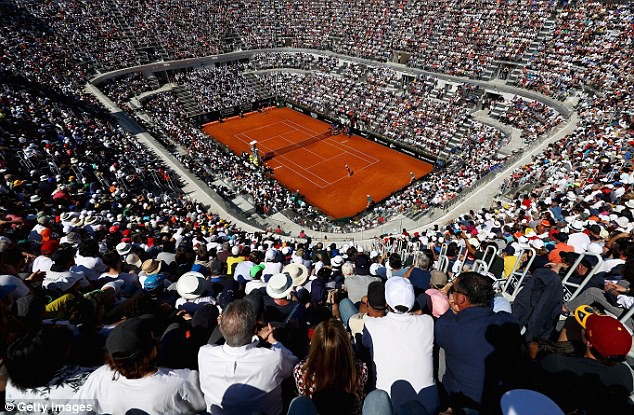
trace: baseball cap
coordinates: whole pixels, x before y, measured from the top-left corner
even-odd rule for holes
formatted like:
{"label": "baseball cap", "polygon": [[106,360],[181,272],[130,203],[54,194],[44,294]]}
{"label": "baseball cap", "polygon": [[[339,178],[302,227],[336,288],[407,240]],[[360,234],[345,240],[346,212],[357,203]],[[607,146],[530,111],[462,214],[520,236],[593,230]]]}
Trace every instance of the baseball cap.
{"label": "baseball cap", "polygon": [[413,287],[411,283],[408,279],[401,277],[391,277],[385,284],[385,298],[388,305],[394,310],[399,306],[405,307],[408,311],[412,309],[415,301],[415,296]]}
{"label": "baseball cap", "polygon": [[597,351],[604,357],[611,357],[624,356],[628,354],[632,346],[632,336],[620,321],[610,316],[598,314],[597,310],[587,305],[582,305],[577,308],[574,313],[576,319],[586,331],[586,335],[593,348]]}
{"label": "baseball cap", "polygon": [[370,271],[370,260],[368,256],[367,255],[359,254],[355,259],[355,267],[357,275],[369,275]]}
{"label": "baseball cap", "polygon": [[431,275],[430,282],[431,280],[431,285],[435,287],[443,287],[447,284],[448,280],[447,276],[444,272],[437,270],[433,270],[431,271]]}

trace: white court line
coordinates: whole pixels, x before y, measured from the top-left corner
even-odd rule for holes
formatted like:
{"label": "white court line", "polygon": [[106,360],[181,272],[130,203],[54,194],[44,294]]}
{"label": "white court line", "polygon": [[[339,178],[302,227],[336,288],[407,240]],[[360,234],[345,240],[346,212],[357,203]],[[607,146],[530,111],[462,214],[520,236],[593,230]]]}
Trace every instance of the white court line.
{"label": "white court line", "polygon": [[[248,144],[249,143],[254,140],[254,139],[250,137],[250,136],[243,132],[235,134],[234,135],[235,137],[244,142]],[[240,137],[241,136],[242,136],[246,137],[246,141]]]}
{"label": "white court line", "polygon": [[[291,159],[287,158],[282,155],[278,157],[292,163],[305,172],[321,179],[324,183],[328,183],[324,186],[319,186],[311,180],[307,178],[305,174],[302,174],[296,170],[289,167],[285,164],[287,167],[298,175],[309,181],[317,186],[321,189],[327,188],[333,184],[350,177],[346,173],[339,178],[333,181],[328,181],[310,170],[320,164],[334,160],[343,156],[347,153],[356,158],[366,163],[367,163],[364,167],[354,170],[354,173],[362,171],[378,163],[381,160],[375,159],[371,162],[355,155],[349,153],[344,150],[344,153],[340,153],[332,157],[326,159],[321,156],[323,160],[310,166],[301,166]],[[305,148],[300,148],[314,154],[315,153]]]}
{"label": "white court line", "polygon": [[375,164],[380,161],[380,160],[369,155],[365,153],[359,151],[349,146],[344,146],[361,154],[367,158],[362,157],[358,154],[354,154],[341,147],[337,141],[335,141],[333,137],[329,137],[322,141],[326,144],[330,145],[343,152],[342,154],[341,152],[336,156],[326,159],[321,156],[323,160],[312,165],[306,168],[312,168],[317,166],[323,163],[334,159],[340,156],[347,154],[364,162],[370,164],[356,171],[360,171],[371,165]]}
{"label": "white court line", "polygon": [[[348,145],[335,141],[333,137],[333,140],[329,141],[325,140],[328,144],[339,148],[340,149],[344,150],[344,152],[363,160],[369,162],[373,159],[375,163],[376,162],[380,160],[368,154],[358,150]],[[340,147],[346,147],[346,148],[351,150],[352,152],[346,150]],[[354,156],[353,152],[356,152],[358,155]],[[338,144],[340,146],[335,146],[334,143]],[[358,156],[363,154],[363,157],[362,156]],[[364,158],[365,157],[368,160],[364,159]]]}
{"label": "white court line", "polygon": [[284,121],[279,121],[269,124],[256,128],[246,131],[247,132],[251,132],[259,130],[270,127],[276,124],[284,123]]}
{"label": "white court line", "polygon": [[307,173],[309,173],[318,178],[325,183],[329,183],[324,186],[320,185],[321,184],[316,183],[305,175],[293,168],[289,166],[281,160],[279,160],[285,156],[281,155],[283,156],[279,156],[277,162],[297,175],[308,181],[313,184],[319,189],[323,189],[329,186],[330,183],[318,176],[304,169],[296,163],[289,159],[284,158],[284,160],[288,161],[296,165],[302,170]]}
{"label": "white court line", "polygon": [[[306,168],[301,166],[292,160],[285,157],[282,155],[277,158],[282,158],[298,167],[301,170],[318,178],[325,183],[328,183],[323,186],[318,185],[318,184],[311,180],[304,174],[290,167],[286,163],[279,162],[299,176],[314,184],[320,189],[324,189],[336,183],[349,177],[347,174],[342,175],[341,177],[332,181],[328,181],[325,179],[309,170],[308,169],[314,167],[312,166]],[[361,171],[378,163],[379,160],[368,164],[360,169],[354,170],[354,173]],[[318,164],[329,161],[333,160],[343,155],[344,154],[339,154],[339,155],[326,159]],[[343,166],[341,170],[344,170]]]}
{"label": "white court line", "polygon": [[[285,120],[281,122],[285,123],[284,124],[292,128],[294,128],[301,127],[299,128],[310,132],[314,134],[321,134],[317,132],[288,119]],[[287,122],[293,124],[298,127],[294,127],[290,125],[286,124]]]}
{"label": "white court line", "polygon": [[[324,140],[325,143],[336,148],[340,153],[333,157],[325,158],[321,155],[305,147],[297,148],[311,153],[313,157],[322,160],[312,165],[304,167],[288,158],[283,154],[277,157],[277,161],[280,165],[274,168],[274,170],[284,167],[288,169],[320,189],[324,189],[336,183],[349,177],[346,173],[334,181],[328,181],[309,170],[314,168],[324,163],[341,157],[347,154],[368,164],[361,168],[354,171],[355,173],[366,169],[379,162],[379,160],[365,153],[344,144],[350,140],[339,143],[331,136]],[[293,129],[291,130],[262,140],[258,140],[258,144],[265,146],[271,151],[276,151],[264,144],[270,140],[280,138],[290,144],[294,144],[284,135],[297,131],[306,134],[309,132],[313,134],[318,134],[317,132],[288,119],[277,122],[236,134],[235,136],[241,135],[248,138],[250,142],[256,139],[250,137],[248,133],[270,127],[280,123]],[[310,176],[324,183],[324,186],[317,183],[307,176]],[[291,165],[297,166],[295,169]]]}

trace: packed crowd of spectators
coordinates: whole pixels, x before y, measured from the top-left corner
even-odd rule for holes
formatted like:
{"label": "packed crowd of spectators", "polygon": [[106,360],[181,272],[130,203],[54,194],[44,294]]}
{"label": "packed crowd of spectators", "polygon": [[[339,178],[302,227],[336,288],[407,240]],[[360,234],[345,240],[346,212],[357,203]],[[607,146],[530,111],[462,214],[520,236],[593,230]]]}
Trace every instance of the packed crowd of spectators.
{"label": "packed crowd of spectators", "polygon": [[[177,99],[170,93],[161,93],[145,99],[143,111],[154,120],[154,131],[187,150],[187,156],[177,155],[183,164],[229,200],[239,194],[245,196],[260,214],[269,215],[286,211],[303,226],[316,230],[328,230],[340,232],[368,229],[382,224],[397,215],[412,209],[419,211],[432,207],[442,207],[501,162],[495,155],[503,139],[499,130],[469,121],[466,134],[457,141],[447,131],[441,134],[455,146],[446,169],[392,197],[384,203],[376,205],[368,216],[352,221],[348,225],[333,227],[332,222],[291,192],[278,185],[267,171],[254,166],[247,157],[234,155],[223,146],[209,139],[189,125]],[[431,92],[430,83],[423,79],[413,80],[404,93],[397,95],[394,86],[397,76],[394,70],[382,68],[368,68],[352,63],[347,63],[330,74],[316,73],[312,76],[325,80],[320,91],[337,91],[326,96],[314,91],[306,91],[305,95],[314,97],[314,101],[303,101],[300,96],[288,91],[288,98],[338,119],[353,117],[357,112],[347,112],[352,108],[370,108],[366,117],[357,118],[360,127],[364,121],[373,118],[377,120],[369,126],[361,127],[409,144],[417,145],[426,150],[431,150],[430,139],[422,142],[423,136],[408,137],[408,133],[424,128],[431,134],[440,131],[432,119],[425,121],[423,116],[436,117],[434,111],[446,110],[447,102],[435,101],[426,98]],[[240,99],[252,90],[239,81],[218,87],[216,80],[225,78],[210,75],[233,70],[232,66],[223,67],[193,72],[198,79],[209,84],[209,88],[218,94],[227,89],[244,91],[230,96],[223,107],[241,104]],[[266,84],[273,90],[278,87],[278,92],[297,84],[289,79],[303,75],[277,72],[262,75],[276,85]],[[388,132],[383,125],[411,125],[412,130],[392,128]],[[449,101],[464,100],[466,93],[459,92]],[[280,54],[275,56],[284,62],[289,60],[288,56]],[[455,105],[455,110],[466,117],[466,111]],[[458,128],[447,118],[446,127],[452,125],[455,132]],[[224,181],[227,186],[217,184],[218,179]],[[342,89],[343,85],[350,86],[350,90]],[[339,108],[337,113],[328,109]],[[461,172],[456,176],[448,172]],[[180,80],[184,75],[175,75]],[[277,68],[284,63],[276,63]]]}
{"label": "packed crowd of spectators", "polygon": [[202,69],[185,72],[180,72],[175,75],[175,82],[186,87],[190,91],[197,102],[199,109],[203,112],[209,112],[221,109],[254,102],[262,98],[254,89],[250,82],[244,77],[243,72],[246,66],[237,62],[224,65],[209,67]]}
{"label": "packed crowd of spectators", "polygon": [[[179,192],[171,172],[82,92],[87,75],[94,69],[134,62],[137,56],[113,24],[104,2],[89,15],[81,2],[20,2],[22,9],[5,0],[0,3],[2,54],[0,61],[0,168],[4,177],[0,187],[0,343],[6,399],[10,404],[87,401],[96,413],[124,413],[132,408],[149,413],[248,412],[256,409],[271,413],[361,413],[411,410],[415,413],[474,411],[487,414],[500,412],[500,396],[511,388],[536,389],[550,397],[566,413],[630,413],[634,374],[623,361],[632,348],[631,321],[623,317],[631,308],[634,206],[632,80],[626,69],[633,66],[631,6],[579,5],[570,13],[557,13],[560,34],[540,52],[542,78],[531,87],[554,96],[586,82],[599,91],[581,96],[577,110],[580,121],[577,129],[513,174],[506,186],[520,193],[487,209],[462,215],[449,225],[378,240],[371,246],[294,242],[267,233],[246,233]],[[471,130],[452,164],[393,200],[398,210],[405,199],[412,207],[436,202],[466,186],[494,164],[496,132],[480,127]],[[341,15],[324,14],[343,34],[354,20],[364,25],[340,45],[360,55],[382,50],[367,38],[393,41],[384,25],[421,18],[395,4],[379,2],[359,5],[326,3]],[[196,2],[144,4],[136,31],[147,37],[174,31],[164,47],[172,53],[192,53],[184,40],[197,38],[185,28],[210,21]],[[151,97],[148,111],[163,111],[165,134],[189,147],[212,144],[179,118],[183,111],[168,94]],[[324,24],[304,9],[321,3],[295,5],[276,2],[288,12],[242,3],[222,9],[218,16],[256,16],[252,23],[279,15],[290,22],[296,14]],[[529,267],[530,277],[511,305],[495,292],[494,279],[502,281],[518,268]],[[359,71],[375,85],[378,99],[390,100],[390,74]],[[573,299],[562,297],[561,274],[569,272],[576,282],[587,281]],[[537,13],[525,21],[537,29],[547,3],[520,6]],[[468,272],[477,259],[490,259],[489,276]],[[248,41],[267,43],[266,28],[252,26]],[[447,243],[448,273],[438,272],[442,243]],[[576,66],[559,66],[549,59],[550,50]],[[306,40],[324,42],[316,28],[302,32]],[[431,2],[428,6],[458,14],[458,7]],[[201,168],[218,164],[214,148]],[[371,14],[370,20],[355,18],[355,6]],[[434,356],[434,345],[444,349],[444,366]],[[468,254],[464,261],[455,260],[460,248]],[[170,24],[173,13],[187,23]],[[559,332],[556,322],[566,317],[565,329]],[[114,88],[113,92],[123,100],[127,91]],[[487,245],[500,252],[487,258]],[[609,315],[597,315],[590,305]],[[224,376],[231,367],[232,381]]]}
{"label": "packed crowd of spectators", "polygon": [[339,60],[334,57],[328,57],[316,55],[308,53],[297,52],[293,53],[281,52],[272,52],[270,53],[256,53],[250,59],[248,65],[248,70],[262,70],[282,68],[289,68],[305,70],[316,70],[324,72],[331,72],[338,66]]}
{"label": "packed crowd of spectators", "polygon": [[537,101],[531,101],[521,97],[516,96],[506,104],[506,110],[498,117],[500,121],[506,124],[522,130],[521,137],[526,144],[536,141],[540,137],[562,122],[562,118],[558,112],[554,109]]}
{"label": "packed crowd of spectators", "polygon": [[99,88],[122,109],[128,107],[128,103],[131,99],[140,95],[145,92],[151,91],[157,88],[158,81],[154,81],[147,77],[141,73],[135,72],[120,77],[112,78],[100,84]]}
{"label": "packed crowd of spectators", "polygon": [[541,44],[537,54],[533,56],[516,81],[516,85],[529,89],[536,90],[544,94],[563,100],[570,94],[571,90],[579,88],[584,85],[600,89],[617,87],[614,80],[605,76],[605,71],[612,72],[624,68],[623,63],[631,59],[629,48],[620,47],[631,39],[631,27],[632,11],[630,5],[622,5],[614,9],[607,9],[600,3],[583,3],[564,13],[556,13],[555,30],[552,38]]}
{"label": "packed crowd of spectators", "polygon": [[[383,0],[368,4],[350,4],[317,0],[306,3],[256,2],[249,0],[228,3],[222,2],[212,4],[198,0],[183,3],[171,0],[156,2],[134,2],[127,0],[104,2],[89,14],[85,12],[83,3],[70,0],[51,3],[28,1],[18,3],[34,18],[47,25],[58,35],[57,42],[70,39],[76,47],[66,59],[85,63],[87,69],[110,69],[138,64],[146,54],[148,60],[179,59],[228,52],[238,48],[251,49],[286,45],[331,50],[348,55],[386,61],[391,58],[393,51],[403,51],[413,54],[409,65],[432,71],[477,78],[495,60],[517,61],[553,11],[554,4],[547,2],[526,3],[517,1],[501,2],[478,0],[459,2],[452,0],[422,2]],[[90,42],[99,37],[102,42]]]}
{"label": "packed crowd of spectators", "polygon": [[356,119],[357,125],[360,129],[374,132],[389,138],[422,148],[434,154],[447,147],[450,138],[454,137],[462,121],[467,117],[468,111],[464,108],[430,100],[416,93],[419,89],[416,79],[401,96],[386,88],[386,78],[379,76],[380,71],[370,71],[366,82],[357,81],[332,74],[321,73],[301,74],[296,73],[270,74],[262,74],[260,78],[269,89],[277,91],[283,98],[303,105],[335,119],[344,116]]}

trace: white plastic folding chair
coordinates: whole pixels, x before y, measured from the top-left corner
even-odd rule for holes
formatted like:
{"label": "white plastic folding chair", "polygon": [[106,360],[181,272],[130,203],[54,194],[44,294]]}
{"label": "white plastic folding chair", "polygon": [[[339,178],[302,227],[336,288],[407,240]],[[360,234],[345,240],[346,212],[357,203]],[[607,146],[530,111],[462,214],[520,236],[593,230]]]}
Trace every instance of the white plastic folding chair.
{"label": "white plastic folding chair", "polygon": [[[528,274],[528,272],[536,256],[536,252],[534,248],[530,247],[528,248],[521,248],[518,253],[518,258],[508,278],[506,279],[502,289],[503,296],[512,303],[516,297],[523,285],[523,283]],[[525,254],[528,258],[524,261],[523,261]]]}
{"label": "white plastic folding chair", "polygon": [[[592,277],[601,267],[603,261],[600,255],[588,252],[581,253],[574,263],[568,270],[562,281],[563,291],[563,301],[567,302],[575,298],[589,282]],[[580,283],[576,283],[569,281],[574,274],[577,267],[583,260],[585,258],[591,256],[597,258],[597,263],[588,273]]]}

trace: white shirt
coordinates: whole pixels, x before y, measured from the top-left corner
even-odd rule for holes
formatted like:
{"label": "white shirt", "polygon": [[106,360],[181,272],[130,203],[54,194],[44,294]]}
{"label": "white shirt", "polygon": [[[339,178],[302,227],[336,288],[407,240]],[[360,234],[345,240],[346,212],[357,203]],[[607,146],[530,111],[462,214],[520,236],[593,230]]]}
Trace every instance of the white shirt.
{"label": "white shirt", "polygon": [[[92,368],[85,368],[77,366],[64,366],[59,370],[47,384],[36,388],[32,388],[24,390],[17,388],[9,378],[6,388],[6,402],[14,404],[17,408],[17,403],[26,403],[30,404],[50,402],[63,403],[70,399],[74,398],[77,390],[83,384],[92,372]],[[60,412],[51,409],[50,413],[55,414]],[[20,411],[20,413],[25,413],[28,411]]]}
{"label": "white shirt", "polygon": [[215,299],[211,296],[204,296],[196,298],[192,299],[187,299],[180,297],[176,300],[175,304],[175,308],[179,310],[184,310],[193,316],[196,311],[202,306],[206,304],[215,304]]}
{"label": "white shirt", "polygon": [[[139,379],[128,379],[112,371],[108,366],[104,365],[91,374],[74,398],[83,402],[94,404],[93,410],[78,413],[100,413],[123,414],[132,409],[150,414],[180,414],[197,413],[204,410],[205,404],[198,382],[198,372],[187,369],[174,370],[161,367],[154,375]],[[67,403],[73,403],[74,399]]]}
{"label": "white shirt", "polygon": [[[371,338],[372,355],[376,368],[376,387],[385,391],[390,394],[393,400],[400,398],[405,400],[405,396],[392,396],[392,386],[398,381],[408,382],[414,395],[408,398],[416,399],[415,395],[425,388],[435,385],[433,363],[434,323],[430,315],[400,314],[389,312],[384,318],[368,318],[365,322],[365,331],[363,337],[363,344],[368,346],[367,337]],[[394,401],[393,405],[398,408],[404,402]]]}
{"label": "white shirt", "polygon": [[140,285],[139,281],[139,277],[137,274],[129,273],[122,272],[118,274],[109,274],[107,271],[99,275],[98,279],[106,278],[111,279],[123,280],[125,283],[135,285]]}
{"label": "white shirt", "polygon": [[103,272],[107,271],[108,267],[104,264],[101,258],[97,257],[84,257],[78,254],[77,254],[75,258],[75,265],[70,269],[76,272],[83,271],[87,279],[91,281],[95,281],[99,276]]}
{"label": "white shirt", "polygon": [[211,414],[236,415],[248,414],[258,410],[262,411],[267,415],[280,415],[282,411],[281,384],[283,380],[291,375],[294,366],[299,360],[279,342],[272,345],[271,349],[257,347],[257,341],[241,347],[206,345],[200,348],[198,359],[200,375],[200,383],[208,410]]}
{"label": "white shirt", "polygon": [[583,253],[591,242],[589,236],[582,232],[577,232],[569,235],[569,238],[567,244],[574,248],[574,252],[579,254]]}
{"label": "white shirt", "polygon": [[252,291],[262,288],[266,287],[267,283],[263,281],[258,279],[259,280],[252,280],[246,283],[245,288],[245,295],[249,295]]}
{"label": "white shirt", "polygon": [[239,262],[236,266],[234,274],[234,280],[238,281],[238,276],[243,276],[244,280],[248,281],[252,280],[250,273],[251,268],[258,264],[256,264],[248,260],[244,260],[246,261]]}
{"label": "white shirt", "polygon": [[34,259],[32,266],[32,272],[43,271],[45,272],[50,270],[53,264],[53,263],[52,259],[46,256],[42,255],[40,255]]}
{"label": "white shirt", "polygon": [[281,263],[277,262],[265,262],[265,267],[262,273],[262,276],[263,280],[266,275],[270,275],[271,276],[282,272],[283,267]]}

